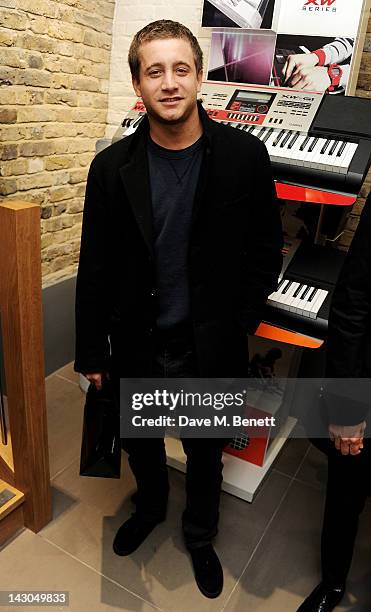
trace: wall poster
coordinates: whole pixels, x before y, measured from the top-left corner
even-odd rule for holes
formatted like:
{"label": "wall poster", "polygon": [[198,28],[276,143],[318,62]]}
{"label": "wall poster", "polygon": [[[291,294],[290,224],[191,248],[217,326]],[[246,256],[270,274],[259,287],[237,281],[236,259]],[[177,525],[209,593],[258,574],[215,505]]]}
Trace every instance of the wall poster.
{"label": "wall poster", "polygon": [[270,29],[272,26],[273,13],[275,4],[275,0],[204,0],[202,19],[202,26],[207,27],[236,27],[257,29],[261,28]]}
{"label": "wall poster", "polygon": [[269,85],[270,83],[276,44],[276,34],[270,30],[261,30],[257,31],[245,30],[234,31],[225,29],[220,31],[216,30],[212,32],[212,37],[207,80],[241,83],[247,84],[251,83],[263,85]]}
{"label": "wall poster", "polygon": [[354,46],[359,27],[365,0],[277,0],[203,0],[202,27],[213,27],[208,73],[208,80],[238,82],[249,84],[266,85],[329,93],[333,95],[347,94],[352,68]]}

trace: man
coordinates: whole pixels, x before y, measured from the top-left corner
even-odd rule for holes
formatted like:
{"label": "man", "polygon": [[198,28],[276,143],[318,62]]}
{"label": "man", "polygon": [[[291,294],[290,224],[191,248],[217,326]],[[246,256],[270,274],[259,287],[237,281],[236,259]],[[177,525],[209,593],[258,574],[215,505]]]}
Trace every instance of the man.
{"label": "man", "polygon": [[[268,295],[275,288],[281,265],[281,232],[279,212],[274,196],[268,153],[258,139],[211,121],[197,100],[202,80],[202,52],[196,39],[187,28],[173,21],[162,20],[150,24],[135,35],[129,51],[129,61],[135,93],[142,98],[148,112],[134,134],[116,143],[96,156],[91,165],[87,185],[77,286],[76,317],[77,342],[75,368],[100,388],[105,372],[109,371],[114,379],[121,377],[237,377],[247,375],[248,358],[247,333],[256,331]],[[183,516],[183,533],[193,564],[197,584],[206,597],[217,597],[223,585],[222,569],[211,542],[217,531],[219,502],[222,477],[222,452],[227,440],[184,439],[183,446],[187,457],[186,506]],[[157,524],[165,519],[168,493],[168,482],[164,441],[157,438],[124,440],[131,468],[137,480],[136,511],[120,528],[114,540],[114,551],[126,556],[136,550]]]}
{"label": "man", "polygon": [[[334,293],[330,311],[326,374],[329,380],[325,386],[324,400],[329,427],[330,439],[325,447],[328,457],[328,478],[321,544],[322,581],[299,608],[297,612],[329,612],[335,608],[344,595],[347,577],[351,564],[358,525],[358,518],[364,507],[367,495],[371,490],[371,449],[370,440],[366,433],[370,383],[365,380],[351,385],[346,381],[344,392],[339,393],[340,378],[371,378],[371,196],[369,194]],[[362,402],[362,395],[368,400]]]}

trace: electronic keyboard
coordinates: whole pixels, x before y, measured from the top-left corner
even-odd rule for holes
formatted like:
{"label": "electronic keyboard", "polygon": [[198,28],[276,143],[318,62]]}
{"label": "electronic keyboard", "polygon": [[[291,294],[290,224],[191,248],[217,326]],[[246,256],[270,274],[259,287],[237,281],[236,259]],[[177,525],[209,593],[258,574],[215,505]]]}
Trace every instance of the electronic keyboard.
{"label": "electronic keyboard", "polygon": [[275,179],[292,184],[335,191],[355,195],[359,193],[370,164],[371,144],[371,105],[368,99],[300,91],[289,88],[275,88],[208,82],[203,85],[201,93],[205,107],[211,118],[239,130],[248,132],[261,140],[266,146],[271,159]]}
{"label": "electronic keyboard", "polygon": [[[259,138],[266,146],[272,163],[274,178],[285,183],[357,196],[370,166],[371,142],[371,103],[368,99],[293,90],[289,88],[279,88],[207,81],[202,85],[201,96],[205,108],[211,119]],[[114,141],[135,131],[145,112],[143,103],[139,101],[123,121],[122,128],[114,135]]]}
{"label": "electronic keyboard", "polygon": [[267,304],[263,319],[267,323],[322,339],[326,337],[330,305],[333,291],[345,258],[345,253],[330,247],[303,243],[299,245],[287,266],[281,273],[277,290],[269,295]]}
{"label": "electronic keyboard", "polygon": [[370,154],[370,141],[359,139],[355,142],[349,140],[347,136],[341,137],[323,132],[321,136],[311,132],[302,134],[298,131],[264,127],[242,124],[232,120],[224,123],[247,132],[257,137],[266,145],[272,164],[275,178],[299,185],[324,188],[355,194],[359,192],[368,169]]}

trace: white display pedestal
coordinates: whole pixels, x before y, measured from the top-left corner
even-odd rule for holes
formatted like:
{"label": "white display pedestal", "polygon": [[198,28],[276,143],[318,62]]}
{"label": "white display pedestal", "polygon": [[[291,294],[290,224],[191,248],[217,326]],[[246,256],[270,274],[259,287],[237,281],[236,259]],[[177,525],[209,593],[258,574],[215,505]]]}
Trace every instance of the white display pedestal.
{"label": "white display pedestal", "polygon": [[[260,467],[224,452],[223,459],[224,466],[223,473],[223,480],[222,489],[227,492],[249,502],[252,502],[255,494],[270,468],[296,424],[296,418],[289,417],[280,432],[280,436],[273,440],[268,450],[265,460],[264,465]],[[180,440],[168,436],[165,441],[166,445],[167,461],[168,465],[183,472],[186,472],[186,458]]]}
{"label": "white display pedestal", "polygon": [[[294,417],[288,416],[279,430],[279,435],[270,442],[262,467],[228,453],[223,453],[223,461],[224,465],[222,490],[251,503],[258,489],[295,426],[297,421]],[[270,396],[264,395],[259,392],[254,397],[253,405],[257,408],[264,411],[267,415],[279,416],[281,402],[286,396],[286,407],[289,403],[288,399],[294,393],[291,385],[283,389],[281,394],[274,394]],[[165,440],[168,465],[184,473],[186,469],[186,458],[180,440],[176,438],[168,436]],[[279,371],[278,375],[285,375],[287,371],[291,377],[295,376],[300,360],[301,351],[290,347],[285,347],[286,354],[282,360],[284,371]],[[254,352],[260,347],[265,350],[273,344],[265,339],[250,337],[250,345]],[[80,374],[79,379],[80,388],[86,393],[89,386],[89,382],[86,377]],[[284,351],[284,345],[280,345]]]}

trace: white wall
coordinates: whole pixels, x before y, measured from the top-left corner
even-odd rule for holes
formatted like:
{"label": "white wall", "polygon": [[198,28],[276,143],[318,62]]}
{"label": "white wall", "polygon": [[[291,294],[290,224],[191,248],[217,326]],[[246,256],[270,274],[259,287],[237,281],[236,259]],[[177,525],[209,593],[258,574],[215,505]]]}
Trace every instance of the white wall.
{"label": "white wall", "polygon": [[189,27],[199,41],[204,54],[204,67],[207,68],[208,57],[210,42],[211,30],[201,28],[202,0],[152,0],[152,2],[144,0],[116,0],[116,4],[113,25],[113,38],[110,75],[108,117],[107,122],[106,137],[111,138],[125,115],[132,105],[136,98],[132,90],[130,73],[127,61],[127,55],[133,35],[140,29],[152,21],[163,18],[176,20]]}

